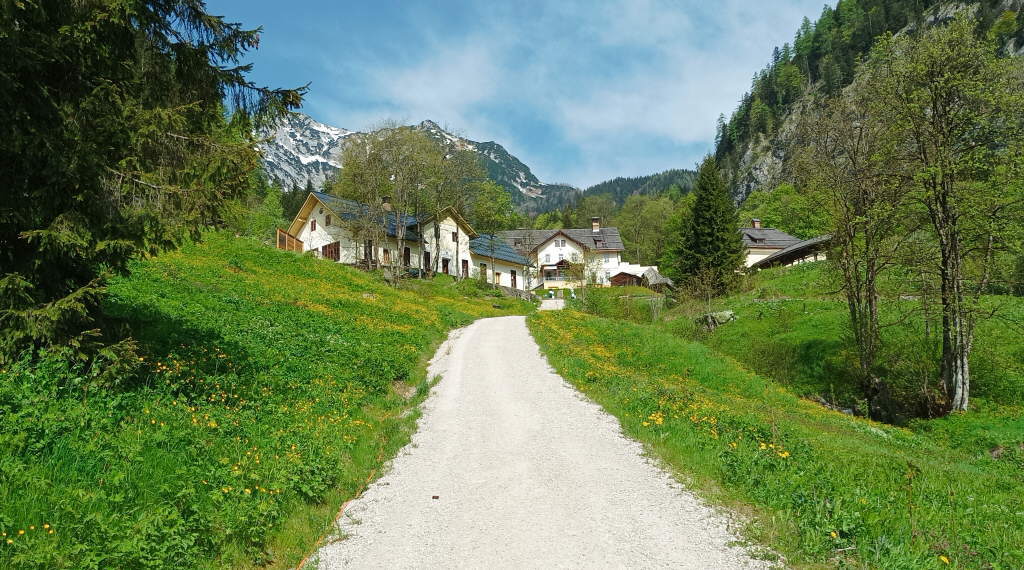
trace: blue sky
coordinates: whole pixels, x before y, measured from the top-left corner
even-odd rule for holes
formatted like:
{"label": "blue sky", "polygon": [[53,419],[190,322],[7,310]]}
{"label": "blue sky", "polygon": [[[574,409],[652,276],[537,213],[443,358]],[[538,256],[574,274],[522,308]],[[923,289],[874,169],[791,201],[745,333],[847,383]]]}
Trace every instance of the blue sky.
{"label": "blue sky", "polygon": [[773,47],[791,40],[803,16],[815,19],[823,7],[822,0],[736,0],[702,1],[614,0],[478,2],[446,1],[305,1],[207,0],[210,12],[264,31],[259,50],[251,56],[254,81],[279,88],[311,83],[303,111],[322,122],[353,130],[366,130],[391,119],[411,124],[429,118],[456,133],[476,141],[496,140],[527,164],[541,180],[584,187],[613,177],[649,174],[670,168],[691,167],[711,148],[717,115],[732,112],[754,74],[768,62]]}

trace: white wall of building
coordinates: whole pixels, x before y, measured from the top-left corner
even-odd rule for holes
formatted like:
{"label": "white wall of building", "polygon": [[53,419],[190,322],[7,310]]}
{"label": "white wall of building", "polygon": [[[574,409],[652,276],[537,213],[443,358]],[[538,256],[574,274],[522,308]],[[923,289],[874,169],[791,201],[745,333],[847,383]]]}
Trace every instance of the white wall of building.
{"label": "white wall of building", "polygon": [[746,252],[745,266],[749,267],[755,263],[779,251],[782,248],[748,248]]}
{"label": "white wall of building", "polygon": [[438,273],[444,273],[442,259],[449,259],[449,266],[448,275],[461,275],[462,261],[466,261],[468,268],[472,271],[473,261],[469,243],[470,239],[463,229],[450,217],[445,217],[439,225],[439,236],[435,237],[434,223],[425,224],[422,229],[423,237],[427,240],[423,249],[431,253],[431,270],[436,269]]}
{"label": "white wall of building", "polygon": [[610,277],[618,273],[618,267],[621,263],[621,251],[592,251],[586,250],[578,243],[560,234],[557,234],[537,248],[533,261],[540,271],[537,278],[544,281],[544,286],[554,286],[558,287],[579,286],[579,283],[565,280],[559,281],[544,280],[543,266],[556,264],[563,259],[573,263],[585,263],[585,271],[587,280],[592,281],[600,285],[608,285]]}
{"label": "white wall of building", "polygon": [[[482,276],[486,273],[486,283],[492,283],[520,290],[527,290],[527,283],[526,269],[524,266],[512,264],[498,259],[492,261],[489,257],[480,255],[474,255],[475,267],[475,271],[471,274],[478,278]],[[513,288],[512,280],[513,271],[517,280]],[[497,273],[497,280],[495,280],[495,273]]]}

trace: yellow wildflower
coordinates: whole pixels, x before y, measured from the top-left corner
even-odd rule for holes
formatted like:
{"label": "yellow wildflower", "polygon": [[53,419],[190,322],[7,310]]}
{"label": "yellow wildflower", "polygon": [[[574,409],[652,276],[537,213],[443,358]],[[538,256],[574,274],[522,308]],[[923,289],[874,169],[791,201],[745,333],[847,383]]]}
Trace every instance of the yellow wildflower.
{"label": "yellow wildflower", "polygon": [[939,558],[944,564],[950,564],[950,562],[949,558],[944,555],[940,555]]}
{"label": "yellow wildflower", "polygon": [[833,530],[833,531],[830,532],[830,537],[833,539],[837,539],[839,535],[838,534],[837,532]]}

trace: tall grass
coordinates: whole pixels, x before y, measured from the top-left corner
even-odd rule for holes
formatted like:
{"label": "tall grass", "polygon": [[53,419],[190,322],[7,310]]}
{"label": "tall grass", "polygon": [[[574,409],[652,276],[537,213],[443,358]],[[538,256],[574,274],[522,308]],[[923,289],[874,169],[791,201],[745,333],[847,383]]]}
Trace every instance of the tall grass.
{"label": "tall grass", "polygon": [[294,566],[328,525],[338,505],[361,487],[369,475],[407,441],[415,422],[414,408],[425,390],[423,360],[449,330],[479,317],[526,312],[529,304],[491,297],[448,281],[416,282],[401,290],[388,287],[376,276],[326,262],[269,249],[250,241],[213,233],[202,243],[134,265],[131,277],[112,282],[106,311],[139,341],[142,357],[132,372],[109,383],[99,372],[78,367],[52,355],[24,359],[5,371],[0,386],[0,554],[0,567],[89,568]]}
{"label": "tall grass", "polygon": [[746,532],[777,549],[794,564],[827,564],[896,568],[938,568],[950,566],[1006,569],[1024,567],[1024,450],[1008,449],[1000,457],[967,451],[929,434],[885,425],[835,412],[803,399],[733,359],[681,338],[659,326],[639,325],[567,311],[535,314],[528,320],[531,330],[556,370],[619,419],[626,433],[648,444],[657,455],[690,479],[692,484],[717,503],[752,505],[754,517]]}

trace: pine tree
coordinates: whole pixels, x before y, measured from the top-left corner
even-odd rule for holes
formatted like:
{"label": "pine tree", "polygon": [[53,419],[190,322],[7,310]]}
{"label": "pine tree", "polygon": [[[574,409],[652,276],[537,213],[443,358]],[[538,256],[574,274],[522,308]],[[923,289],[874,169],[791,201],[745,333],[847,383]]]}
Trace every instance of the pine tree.
{"label": "pine tree", "polygon": [[710,289],[717,294],[724,292],[734,278],[743,261],[743,246],[739,232],[737,211],[713,157],[707,156],[701,164],[694,189],[694,203],[690,215],[678,228],[679,240],[672,250],[670,260],[674,266],[676,276],[684,280],[699,279],[710,282]]}

